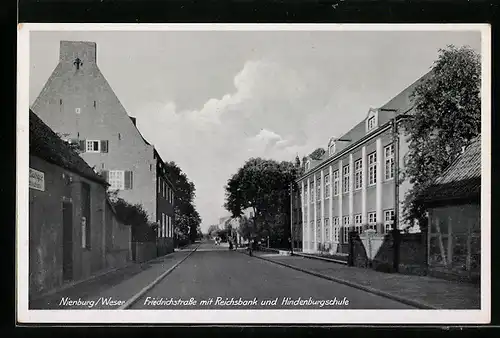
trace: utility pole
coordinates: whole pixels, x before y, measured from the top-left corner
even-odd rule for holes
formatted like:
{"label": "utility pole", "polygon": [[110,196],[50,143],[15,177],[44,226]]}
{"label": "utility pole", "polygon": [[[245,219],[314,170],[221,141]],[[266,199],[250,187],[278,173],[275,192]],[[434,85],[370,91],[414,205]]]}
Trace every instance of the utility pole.
{"label": "utility pole", "polygon": [[396,273],[399,269],[399,251],[400,243],[399,220],[399,134],[397,120],[397,116],[394,116],[392,125],[394,160],[394,207],[393,232],[393,242],[394,248],[393,267]]}
{"label": "utility pole", "polygon": [[394,222],[393,227],[398,229],[399,221],[399,134],[397,122],[397,115],[393,120],[393,139],[394,161],[394,199],[395,197],[394,206]]}

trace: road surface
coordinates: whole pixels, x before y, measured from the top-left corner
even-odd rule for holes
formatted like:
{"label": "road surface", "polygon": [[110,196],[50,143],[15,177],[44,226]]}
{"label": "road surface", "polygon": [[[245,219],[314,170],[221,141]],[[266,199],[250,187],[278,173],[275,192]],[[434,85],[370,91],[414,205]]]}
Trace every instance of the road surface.
{"label": "road surface", "polygon": [[203,242],[197,250],[168,275],[131,305],[130,309],[321,309],[413,309],[408,305],[341,284],[324,279],[237,252],[228,250],[227,245],[216,246],[211,242]]}

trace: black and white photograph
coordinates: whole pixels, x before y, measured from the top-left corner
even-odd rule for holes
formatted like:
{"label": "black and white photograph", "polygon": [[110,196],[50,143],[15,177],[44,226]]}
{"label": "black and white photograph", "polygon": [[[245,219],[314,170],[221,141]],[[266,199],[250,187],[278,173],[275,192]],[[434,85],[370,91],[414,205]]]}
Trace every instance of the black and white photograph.
{"label": "black and white photograph", "polygon": [[490,261],[490,27],[482,24],[289,24],[25,24],[18,26],[17,197],[17,309],[20,323],[318,323],[327,324],[458,323],[489,323],[491,302]]}

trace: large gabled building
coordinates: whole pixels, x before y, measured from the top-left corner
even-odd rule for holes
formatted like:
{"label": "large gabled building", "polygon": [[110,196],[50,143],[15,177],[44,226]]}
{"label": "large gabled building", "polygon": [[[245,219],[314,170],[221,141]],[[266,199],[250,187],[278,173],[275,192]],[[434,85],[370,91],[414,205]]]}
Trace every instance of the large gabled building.
{"label": "large gabled building", "polygon": [[[298,180],[300,199],[300,211],[296,211],[295,218],[301,220],[301,231],[294,230],[302,235],[302,248],[304,252],[348,253],[348,233],[353,230],[361,232],[367,229],[372,229],[381,234],[386,233],[392,229],[396,202],[395,177],[395,146],[393,132],[393,121],[399,126],[402,116],[411,115],[413,107],[411,96],[415,87],[428,76],[429,72],[404,90],[383,106],[375,109],[370,108],[365,118],[350,130],[340,137],[333,137],[328,141],[326,153],[319,159],[306,158],[304,173]],[[400,169],[404,167],[404,158],[409,148],[400,126],[398,130],[398,140]],[[406,180],[398,186],[399,200],[399,213],[401,214],[401,202],[411,186]],[[398,229],[404,225],[399,221]]]}
{"label": "large gabled building", "polygon": [[79,144],[81,157],[97,172],[101,173],[110,184],[110,190],[118,190],[118,196],[133,204],[139,203],[144,207],[151,221],[157,221],[160,226],[158,232],[160,246],[168,246],[163,251],[172,251],[174,217],[173,207],[174,197],[174,187],[167,177],[163,161],[153,146],[143,138],[137,127],[135,118],[130,117],[97,65],[97,46],[94,42],[72,41],[61,41],[59,62],[32,106],[32,110],[48,125],[68,141]]}

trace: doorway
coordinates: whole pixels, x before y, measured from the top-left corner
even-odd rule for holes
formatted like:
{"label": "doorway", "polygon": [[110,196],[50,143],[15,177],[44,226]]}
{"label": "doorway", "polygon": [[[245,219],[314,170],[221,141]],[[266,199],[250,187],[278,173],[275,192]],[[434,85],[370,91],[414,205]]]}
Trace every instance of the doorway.
{"label": "doorway", "polygon": [[73,214],[73,207],[71,202],[63,202],[62,210],[63,212],[63,280],[68,281],[73,279]]}

